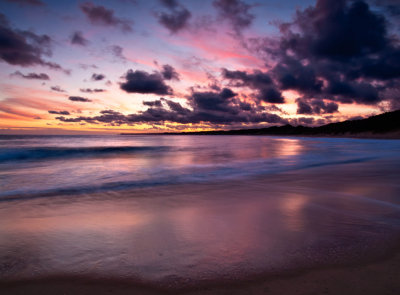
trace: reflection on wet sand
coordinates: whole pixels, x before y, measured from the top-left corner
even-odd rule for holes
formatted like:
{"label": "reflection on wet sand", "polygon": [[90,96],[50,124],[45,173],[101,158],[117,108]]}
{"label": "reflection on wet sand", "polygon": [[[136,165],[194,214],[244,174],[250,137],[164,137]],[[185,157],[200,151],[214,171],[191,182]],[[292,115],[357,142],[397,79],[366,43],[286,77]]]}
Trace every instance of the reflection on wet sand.
{"label": "reflection on wet sand", "polygon": [[192,282],[222,278],[236,278],[256,273],[277,273],[294,269],[348,262],[364,257],[382,254],[399,239],[400,219],[399,201],[400,189],[393,180],[400,176],[395,164],[377,163],[345,165],[280,174],[258,178],[203,184],[172,185],[155,188],[73,196],[67,196],[0,203],[0,280],[17,279],[56,275],[71,275],[97,277],[109,277],[156,282],[175,280]]}

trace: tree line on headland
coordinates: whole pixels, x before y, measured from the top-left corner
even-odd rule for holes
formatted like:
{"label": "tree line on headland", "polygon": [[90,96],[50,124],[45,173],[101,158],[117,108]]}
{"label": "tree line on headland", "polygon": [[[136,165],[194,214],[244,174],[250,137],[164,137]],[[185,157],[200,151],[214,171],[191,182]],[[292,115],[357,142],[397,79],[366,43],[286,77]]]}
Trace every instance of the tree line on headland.
{"label": "tree line on headland", "polygon": [[[151,134],[174,135],[276,135],[299,136],[339,136],[353,137],[400,138],[400,110],[389,112],[363,119],[355,120],[349,120],[341,122],[333,123],[315,127],[285,125],[281,126],[275,126],[264,128],[249,129],[229,130],[207,131],[187,132],[177,132],[153,133]],[[130,135],[134,133],[122,133],[122,135]]]}

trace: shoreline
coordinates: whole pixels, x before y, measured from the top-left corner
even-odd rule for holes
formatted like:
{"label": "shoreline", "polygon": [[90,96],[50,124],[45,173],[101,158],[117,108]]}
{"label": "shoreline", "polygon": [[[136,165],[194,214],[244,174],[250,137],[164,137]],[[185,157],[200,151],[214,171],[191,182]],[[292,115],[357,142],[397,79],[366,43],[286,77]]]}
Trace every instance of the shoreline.
{"label": "shoreline", "polygon": [[[301,262],[292,268],[254,273],[250,271],[229,274],[225,276],[190,282],[184,277],[178,278],[173,276],[161,281],[142,280],[133,278],[121,279],[98,275],[57,276],[47,276],[25,279],[17,276],[0,280],[0,293],[8,295],[27,294],[69,294],[98,294],[188,294],[193,295],[200,294],[338,294],[395,294],[400,287],[396,274],[400,273],[400,237],[396,229],[395,234],[388,242],[377,240],[370,248],[354,253],[358,246],[343,251],[336,262],[330,257],[315,264]],[[152,188],[130,189],[109,197],[115,203],[128,204],[127,197],[132,196],[135,201],[140,203],[142,209],[147,210],[149,205],[164,208],[166,203],[170,206],[175,206],[178,200],[181,207],[204,199],[205,205],[212,204],[210,200],[220,203],[228,199],[233,202],[242,198],[246,191],[245,186],[250,186],[249,197],[258,198],[267,188],[270,194],[278,196],[283,186],[285,191],[304,194],[329,207],[331,200],[317,197],[323,194],[338,194],[345,192],[358,197],[360,189],[364,190],[363,198],[381,194],[379,201],[386,202],[397,208],[399,203],[390,203],[397,190],[389,187],[397,182],[399,172],[395,164],[383,161],[373,161],[368,163],[357,163],[311,168],[249,178],[238,181],[220,181],[213,183],[183,184],[169,185]],[[101,206],[106,196],[102,193],[94,193],[84,196],[72,196],[65,204],[65,197],[49,199],[55,203],[55,209],[71,206],[74,211],[81,202],[87,200]],[[28,207],[33,204],[42,204],[48,200],[46,198],[17,200],[9,204],[17,208],[20,203]],[[351,203],[356,201],[340,195],[340,201],[351,207]],[[232,191],[238,193],[231,196]],[[370,203],[367,208],[372,208]],[[4,263],[0,267],[4,269]]]}

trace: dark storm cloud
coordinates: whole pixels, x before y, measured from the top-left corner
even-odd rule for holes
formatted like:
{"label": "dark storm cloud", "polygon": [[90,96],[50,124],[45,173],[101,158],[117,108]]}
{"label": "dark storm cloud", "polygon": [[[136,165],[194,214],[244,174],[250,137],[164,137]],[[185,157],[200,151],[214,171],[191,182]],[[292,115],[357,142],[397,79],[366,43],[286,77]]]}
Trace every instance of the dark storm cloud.
{"label": "dark storm cloud", "polygon": [[337,104],[333,102],[329,102],[327,103],[322,100],[316,99],[308,100],[300,98],[298,98],[297,100],[296,98],[297,108],[297,114],[310,114],[308,115],[317,114],[325,114],[338,112],[338,104]]}
{"label": "dark storm cloud", "polygon": [[313,97],[321,100],[327,99],[339,102],[349,103],[378,104],[382,99],[397,100],[396,96],[384,97],[382,92],[400,87],[400,51],[398,36],[388,34],[388,23],[384,15],[370,9],[369,5],[363,1],[325,0],[318,0],[315,6],[306,9],[298,12],[293,22],[281,24],[280,28],[282,35],[278,49],[266,48],[265,50],[273,53],[277,63],[270,73],[272,77],[282,90],[291,89],[296,90],[305,97]]}
{"label": "dark storm cloud", "polygon": [[376,0],[375,3],[380,6],[383,6],[391,16],[395,16],[396,17],[400,15],[400,10],[399,1],[397,0]]}
{"label": "dark storm cloud", "polygon": [[225,79],[227,79],[238,82],[237,86],[242,87],[246,86],[254,89],[258,89],[268,87],[272,84],[272,81],[270,75],[257,70],[252,73],[248,73],[244,71],[231,71],[224,68],[223,70],[222,68],[222,74]]}
{"label": "dark storm cloud", "polygon": [[96,5],[90,2],[87,2],[80,5],[82,11],[87,17],[92,24],[98,25],[109,26],[120,27],[123,31],[128,32],[132,32],[132,22],[128,20],[122,19],[115,16],[113,10],[100,5]]}
{"label": "dark storm cloud", "polygon": [[300,55],[306,57],[310,55],[314,56],[343,61],[347,61],[352,58],[379,52],[388,46],[388,39],[386,35],[387,31],[384,17],[371,11],[367,3],[360,1],[349,2],[344,0],[318,0],[316,6],[303,11],[299,11],[295,20],[295,24],[301,29],[302,34],[297,34],[289,30],[286,33],[286,37],[282,43],[283,49],[291,49]]}
{"label": "dark storm cloud", "polygon": [[162,104],[161,100],[156,100],[152,101],[143,101],[143,105],[153,107],[161,107],[162,105]]}
{"label": "dark storm cloud", "polygon": [[279,82],[281,90],[292,89],[300,91],[304,91],[308,93],[312,92],[317,93],[321,91],[323,85],[323,81],[317,78],[315,71],[312,65],[302,65],[300,61],[290,57],[285,56],[279,64],[274,68],[273,73]]}
{"label": "dark storm cloud", "polygon": [[164,79],[169,80],[175,80],[179,81],[180,79],[179,75],[175,69],[171,66],[167,64],[162,66],[162,70],[161,73]]}
{"label": "dark storm cloud", "polygon": [[48,113],[51,114],[67,115],[69,115],[71,114],[67,111],[59,111],[49,110]]}
{"label": "dark storm cloud", "polygon": [[42,1],[38,0],[4,0],[7,2],[15,3],[17,4],[24,5],[39,6],[43,6],[45,5]]}
{"label": "dark storm cloud", "polygon": [[[87,120],[83,120],[84,117],[70,118],[66,118],[63,116],[59,116],[61,117],[55,117],[55,119],[56,119],[63,122],[76,122],[87,121],[88,123],[89,119],[89,117]],[[93,123],[93,120],[92,121]]]}
{"label": "dark storm cloud", "polygon": [[256,98],[262,101],[272,103],[284,103],[284,99],[279,90],[275,87],[271,78],[269,74],[259,71],[255,71],[252,73],[248,73],[244,71],[231,71],[226,69],[222,69],[222,77],[229,80],[234,83],[232,85],[236,87],[248,87],[257,91],[255,94]]}
{"label": "dark storm cloud", "polygon": [[243,29],[251,25],[254,18],[254,15],[249,12],[251,6],[242,1],[238,0],[217,0],[213,2],[214,7],[217,9],[220,16],[221,17],[230,21],[235,31],[239,32]]}
{"label": "dark storm cloud", "polygon": [[380,58],[373,58],[365,59],[359,69],[354,70],[349,72],[349,76],[351,75],[355,78],[363,77],[379,79],[383,80],[387,80],[396,78],[400,78],[400,49],[392,47],[390,48],[386,48],[385,52],[382,52]]}
{"label": "dark storm cloud", "polygon": [[297,104],[297,114],[313,114],[313,110],[311,106],[307,102],[300,99],[298,99],[296,100]]}
{"label": "dark storm cloud", "polygon": [[93,101],[89,99],[84,97],[76,96],[70,96],[68,99],[72,101],[79,102],[90,102]]}
{"label": "dark storm cloud", "polygon": [[32,73],[24,74],[19,71],[17,71],[10,75],[13,76],[17,76],[25,79],[36,80],[50,80],[50,78],[47,74],[43,73]]}
{"label": "dark storm cloud", "polygon": [[189,18],[191,17],[191,13],[186,9],[182,9],[180,10],[168,13],[160,13],[159,18],[159,22],[165,27],[172,33],[175,33],[181,30],[187,26]]}
{"label": "dark storm cloud", "polygon": [[63,92],[61,93],[67,92],[59,86],[53,86],[49,88],[52,90],[58,92]]}
{"label": "dark storm cloud", "polygon": [[86,88],[81,88],[80,91],[84,93],[99,93],[107,91],[105,89],[101,89],[95,88],[96,89]]}
{"label": "dark storm cloud", "polygon": [[1,20],[0,25],[0,60],[9,64],[21,66],[25,67],[37,65],[46,66],[55,70],[61,70],[67,73],[69,71],[64,70],[61,66],[55,63],[47,61],[42,58],[45,56],[50,57],[52,54],[51,48],[52,40],[48,35],[38,35],[32,32],[14,29],[9,26],[5,16],[0,13]]}
{"label": "dark storm cloud", "polygon": [[228,111],[230,108],[229,99],[237,95],[231,89],[225,88],[220,92],[194,92],[191,97],[192,103],[195,109],[206,111]]}
{"label": "dark storm cloud", "polygon": [[76,31],[71,35],[70,40],[71,44],[83,46],[87,46],[89,43],[89,41],[84,37],[82,32],[78,31]]}
{"label": "dark storm cloud", "polygon": [[167,12],[158,12],[157,16],[159,23],[162,25],[172,33],[176,33],[181,30],[187,27],[189,23],[189,19],[192,17],[191,12],[178,2],[179,1],[164,0],[160,0],[161,4],[169,11]]}
{"label": "dark storm cloud", "polygon": [[9,24],[8,20],[7,19],[4,14],[0,13],[0,25],[3,26],[8,26]]}
{"label": "dark storm cloud", "polygon": [[326,89],[326,93],[331,96],[335,96],[337,101],[348,103],[355,101],[360,103],[371,104],[375,104],[381,100],[379,96],[379,91],[381,87],[376,87],[370,84],[371,83],[352,81],[343,81],[332,79],[329,83],[329,85]]}
{"label": "dark storm cloud", "polygon": [[180,115],[186,115],[190,114],[190,110],[186,108],[182,107],[183,106],[179,103],[175,102],[171,100],[165,100],[166,103],[171,111],[175,112]]}
{"label": "dark storm cloud", "polygon": [[269,87],[271,88],[264,88],[260,89],[256,97],[260,100],[265,102],[272,103],[283,103],[285,102],[284,98],[279,90],[278,90],[273,87]]}
{"label": "dark storm cloud", "polygon": [[170,99],[163,98],[153,101],[147,101],[143,102],[144,105],[149,106],[149,108],[136,114],[125,115],[119,112],[111,110],[100,111],[100,115],[91,117],[82,117],[73,118],[57,117],[56,119],[65,122],[76,122],[103,123],[117,125],[126,124],[130,125],[138,123],[160,123],[171,122],[183,124],[195,124],[199,123],[210,124],[220,124],[227,125],[239,123],[260,123],[260,122],[277,124],[288,122],[275,114],[264,112],[262,106],[241,101],[237,98],[237,94],[230,89],[225,88],[221,91],[217,92],[194,92],[188,97],[187,102],[190,108],[186,107],[181,104]]}
{"label": "dark storm cloud", "polygon": [[93,73],[91,77],[91,80],[94,81],[100,81],[104,79],[105,79],[106,76],[103,74],[99,74]]}
{"label": "dark storm cloud", "polygon": [[172,94],[172,88],[165,84],[164,78],[160,73],[156,72],[152,73],[148,73],[144,71],[136,70],[137,71],[129,70],[124,77],[126,81],[120,84],[120,88],[125,91],[129,93],[137,93],[148,94],[150,93],[162,95]]}

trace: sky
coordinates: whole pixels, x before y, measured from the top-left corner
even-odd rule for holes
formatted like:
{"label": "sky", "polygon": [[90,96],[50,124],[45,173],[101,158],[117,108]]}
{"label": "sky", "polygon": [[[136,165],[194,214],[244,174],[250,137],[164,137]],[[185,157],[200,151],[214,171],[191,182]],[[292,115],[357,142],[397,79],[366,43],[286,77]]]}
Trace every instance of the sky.
{"label": "sky", "polygon": [[185,131],[252,128],[286,124],[312,126],[351,119],[358,119],[400,108],[400,0],[365,0],[361,1],[329,0],[201,0],[116,0],[92,1],[0,0],[0,134],[18,133],[25,134],[58,134]]}

